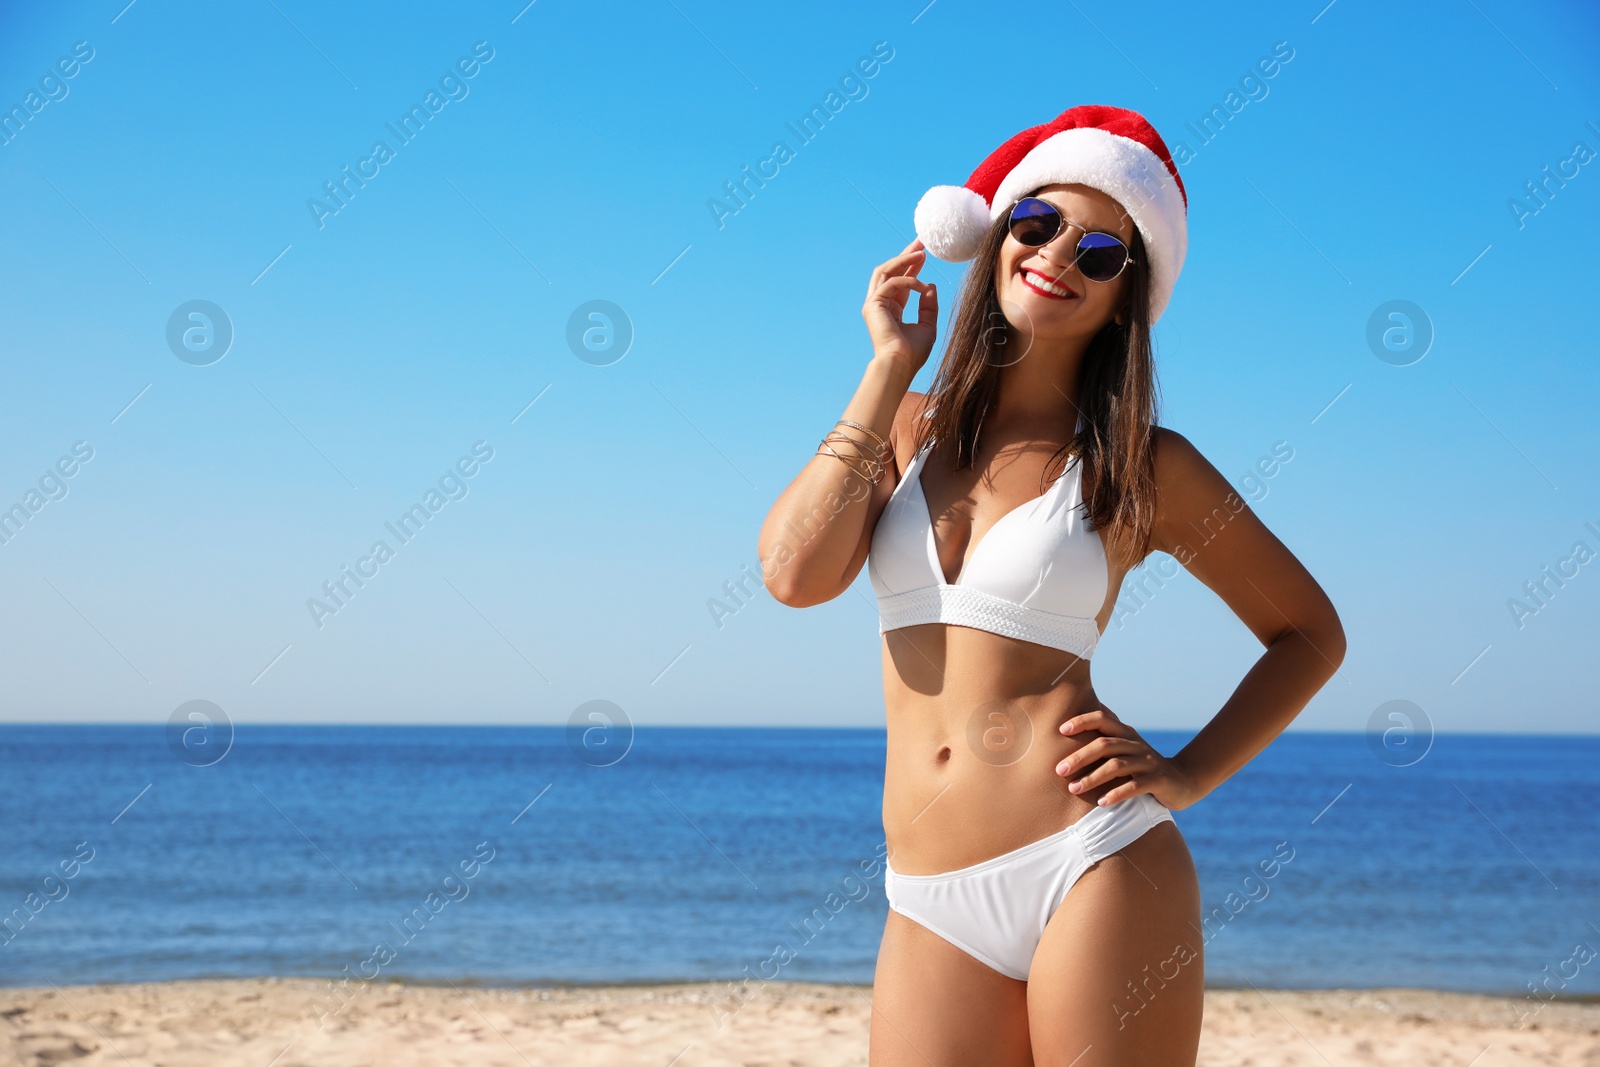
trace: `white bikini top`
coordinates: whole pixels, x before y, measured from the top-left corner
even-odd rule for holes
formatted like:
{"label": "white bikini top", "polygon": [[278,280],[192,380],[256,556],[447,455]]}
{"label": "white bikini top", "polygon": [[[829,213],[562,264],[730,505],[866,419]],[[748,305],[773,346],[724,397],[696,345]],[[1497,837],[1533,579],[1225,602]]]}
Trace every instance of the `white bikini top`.
{"label": "white bikini top", "polygon": [[1074,653],[1087,661],[1101,637],[1096,619],[1108,592],[1110,572],[1101,535],[1089,525],[1083,508],[1080,457],[1074,455],[1060,477],[1040,496],[1006,513],[982,536],[953,585],[944,581],[933,525],[919,477],[935,442],[928,442],[911,461],[880,516],[871,541],[867,570],[878,597],[881,633],[918,624],[939,623],[974,628]]}

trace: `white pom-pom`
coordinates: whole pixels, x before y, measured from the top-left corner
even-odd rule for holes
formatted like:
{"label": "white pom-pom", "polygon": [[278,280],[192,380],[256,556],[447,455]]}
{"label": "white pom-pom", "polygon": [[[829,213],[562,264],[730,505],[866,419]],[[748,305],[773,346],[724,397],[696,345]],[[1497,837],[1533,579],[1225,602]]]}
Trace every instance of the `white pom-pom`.
{"label": "white pom-pom", "polygon": [[918,237],[932,254],[947,261],[962,262],[970,259],[975,255],[990,225],[989,206],[982,197],[963,186],[942,185],[933,187],[919,200],[914,213],[914,225]]}

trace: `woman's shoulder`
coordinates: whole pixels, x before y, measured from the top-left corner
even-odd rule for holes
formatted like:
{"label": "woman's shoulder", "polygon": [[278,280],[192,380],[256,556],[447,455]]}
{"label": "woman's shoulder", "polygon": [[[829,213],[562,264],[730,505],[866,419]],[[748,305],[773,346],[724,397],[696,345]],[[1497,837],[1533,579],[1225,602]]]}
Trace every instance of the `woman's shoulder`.
{"label": "woman's shoulder", "polygon": [[928,394],[908,391],[901,400],[895,416],[890,435],[890,444],[895,454],[897,477],[907,469],[917,450],[920,426],[933,412]]}
{"label": "woman's shoulder", "polygon": [[893,430],[895,438],[910,440],[915,436],[919,422],[932,416],[933,411],[930,394],[908,391],[901,400],[895,416]]}
{"label": "woman's shoulder", "polygon": [[1170,485],[1190,480],[1197,474],[1214,469],[1192,442],[1178,431],[1166,426],[1156,425],[1151,428],[1151,460],[1157,485]]}
{"label": "woman's shoulder", "polygon": [[1187,437],[1170,428],[1158,426],[1152,430],[1152,470],[1157,496],[1156,520],[1159,527],[1182,527],[1202,521],[1213,513],[1215,508],[1228,505],[1237,495],[1229,481]]}

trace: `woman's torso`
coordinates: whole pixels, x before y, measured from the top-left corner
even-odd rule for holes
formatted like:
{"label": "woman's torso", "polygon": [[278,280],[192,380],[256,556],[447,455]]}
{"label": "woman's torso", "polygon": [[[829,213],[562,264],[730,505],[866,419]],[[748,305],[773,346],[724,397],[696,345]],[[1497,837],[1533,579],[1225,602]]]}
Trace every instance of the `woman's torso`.
{"label": "woman's torso", "polygon": [[[1101,706],[1091,684],[1089,659],[1068,650],[967,625],[923,623],[890,630],[882,635],[888,746],[882,821],[895,870],[905,874],[937,873],[977,863],[1052,833],[1084,816],[1110,785],[1073,795],[1054,767],[1098,734],[1060,735],[1058,727],[1069,718]],[[994,442],[995,456],[980,455],[971,468],[952,473],[943,447],[896,457],[902,476],[874,531],[871,564],[881,597],[886,578],[914,585],[917,564],[929,582],[960,586],[970,582],[1014,599],[1082,616],[1090,635],[1079,649],[1087,652],[1108,623],[1125,570],[1108,557],[1103,540],[1082,519],[1080,474],[1075,458],[1041,495],[1047,461],[1058,445]],[[915,557],[925,543],[927,564]]]}

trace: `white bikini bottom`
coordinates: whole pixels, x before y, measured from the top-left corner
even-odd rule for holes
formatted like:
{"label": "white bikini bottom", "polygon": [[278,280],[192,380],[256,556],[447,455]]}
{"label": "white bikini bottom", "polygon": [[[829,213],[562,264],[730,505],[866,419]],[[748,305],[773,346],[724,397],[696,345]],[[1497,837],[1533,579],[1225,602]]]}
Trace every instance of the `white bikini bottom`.
{"label": "white bikini bottom", "polygon": [[1014,979],[1026,981],[1035,949],[1050,919],[1076,881],[1094,864],[1122,849],[1162,821],[1174,821],[1170,810],[1146,792],[1123,801],[1091,810],[1071,826],[1009,852],[971,866],[933,875],[899,875],[886,864],[885,889],[890,907],[995,970]]}

